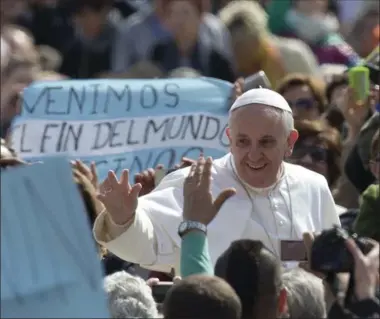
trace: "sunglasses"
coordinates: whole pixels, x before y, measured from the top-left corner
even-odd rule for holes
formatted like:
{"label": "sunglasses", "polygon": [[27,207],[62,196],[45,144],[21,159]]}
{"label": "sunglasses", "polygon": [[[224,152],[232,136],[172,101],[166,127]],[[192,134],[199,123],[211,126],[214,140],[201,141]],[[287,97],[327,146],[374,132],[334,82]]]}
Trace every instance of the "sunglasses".
{"label": "sunglasses", "polygon": [[287,101],[290,107],[293,108],[298,108],[305,109],[309,110],[314,107],[315,103],[316,102],[312,99],[302,98],[295,101]]}
{"label": "sunglasses", "polygon": [[306,146],[300,145],[302,146],[295,147],[293,151],[292,157],[298,159],[300,159],[307,155],[309,155],[313,161],[314,162],[327,162],[327,160],[328,150],[324,148],[320,147],[310,146]]}

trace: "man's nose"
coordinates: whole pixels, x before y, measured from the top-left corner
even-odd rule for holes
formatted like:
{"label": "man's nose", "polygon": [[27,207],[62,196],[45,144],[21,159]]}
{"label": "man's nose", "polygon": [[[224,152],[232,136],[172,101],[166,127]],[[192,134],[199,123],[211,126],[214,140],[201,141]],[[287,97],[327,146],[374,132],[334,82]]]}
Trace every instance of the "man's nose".
{"label": "man's nose", "polygon": [[255,146],[251,146],[250,151],[249,149],[248,157],[250,161],[254,161],[261,157],[261,153],[259,149]]}

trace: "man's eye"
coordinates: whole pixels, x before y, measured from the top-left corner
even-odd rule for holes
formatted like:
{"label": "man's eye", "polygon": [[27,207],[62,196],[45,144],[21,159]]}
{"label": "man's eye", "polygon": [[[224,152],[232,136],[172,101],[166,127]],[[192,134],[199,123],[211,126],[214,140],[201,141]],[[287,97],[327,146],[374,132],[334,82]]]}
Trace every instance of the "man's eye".
{"label": "man's eye", "polygon": [[264,147],[273,147],[271,146],[275,145],[275,140],[263,140],[259,143]]}
{"label": "man's eye", "polygon": [[249,144],[249,140],[247,139],[238,139],[237,141],[237,145],[240,146],[245,146]]}

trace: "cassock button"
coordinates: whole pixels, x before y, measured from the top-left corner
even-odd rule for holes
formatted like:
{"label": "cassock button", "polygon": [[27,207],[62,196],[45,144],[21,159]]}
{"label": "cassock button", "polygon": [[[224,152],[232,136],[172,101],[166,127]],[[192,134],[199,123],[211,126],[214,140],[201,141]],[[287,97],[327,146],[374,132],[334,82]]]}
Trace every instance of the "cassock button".
{"label": "cassock button", "polygon": [[285,223],[281,220],[279,223],[280,226],[283,226],[284,224]]}

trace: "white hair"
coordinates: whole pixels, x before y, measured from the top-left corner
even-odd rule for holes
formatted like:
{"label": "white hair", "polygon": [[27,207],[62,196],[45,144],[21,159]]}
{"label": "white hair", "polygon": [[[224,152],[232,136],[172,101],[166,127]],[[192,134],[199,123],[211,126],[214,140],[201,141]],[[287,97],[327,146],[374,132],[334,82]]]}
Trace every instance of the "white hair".
{"label": "white hair", "polygon": [[159,318],[159,316],[155,302],[153,298],[151,289],[142,278],[133,276],[124,271],[120,271],[110,275],[104,279],[104,287],[108,297],[109,310],[112,318]]}
{"label": "white hair", "polygon": [[222,22],[230,29],[231,27],[236,21],[241,20],[246,30],[252,34],[260,34],[267,32],[267,28],[268,16],[265,10],[258,2],[245,0],[239,1],[232,1],[222,8],[218,14]]}
{"label": "white hair", "polygon": [[292,319],[298,319],[309,318],[311,319],[326,318],[326,308],[324,287],[321,279],[307,272],[300,268],[296,268],[284,273],[282,277],[288,296],[288,305],[290,317]]}
{"label": "white hair", "polygon": [[[270,116],[276,117],[280,117],[287,135],[288,136],[294,128],[294,119],[292,113],[286,111],[278,108],[267,105],[261,105],[260,107],[264,109],[266,114]],[[231,122],[232,114],[238,110],[245,107],[251,107],[254,105],[248,105],[236,109],[233,111],[229,113],[229,117],[228,121],[229,123],[229,127],[231,127]]]}

